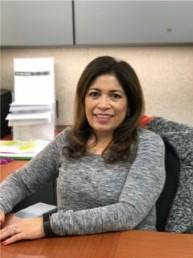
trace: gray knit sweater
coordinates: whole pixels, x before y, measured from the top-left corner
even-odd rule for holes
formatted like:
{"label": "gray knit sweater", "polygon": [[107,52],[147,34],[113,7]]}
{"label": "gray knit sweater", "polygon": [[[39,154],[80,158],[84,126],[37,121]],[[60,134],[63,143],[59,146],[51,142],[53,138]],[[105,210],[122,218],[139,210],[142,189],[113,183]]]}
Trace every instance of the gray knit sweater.
{"label": "gray knit sweater", "polygon": [[50,216],[52,231],[59,235],[88,234],[111,231],[115,231],[133,229],[140,229],[155,230],[156,221],[155,204],[163,188],[165,180],[164,149],[164,145],[160,137],[153,132],[143,129],[139,129],[139,141],[137,155],[133,163],[125,162],[120,162],[116,164],[106,164],[100,155],[88,154],[81,158],[73,162],[66,159],[62,154],[62,149],[68,138],[69,129],[65,129],[62,133],[39,154],[18,171],[7,178],[0,186],[0,207],[7,213],[11,211],[14,205],[36,190],[43,183],[56,179],[57,183],[57,201],[58,211]]}

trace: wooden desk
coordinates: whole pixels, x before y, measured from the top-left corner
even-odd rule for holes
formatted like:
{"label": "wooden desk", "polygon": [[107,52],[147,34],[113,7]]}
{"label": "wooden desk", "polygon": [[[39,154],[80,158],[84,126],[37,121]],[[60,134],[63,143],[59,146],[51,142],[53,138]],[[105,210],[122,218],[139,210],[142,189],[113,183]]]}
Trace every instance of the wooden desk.
{"label": "wooden desk", "polygon": [[12,161],[8,163],[1,165],[0,166],[0,182],[4,179],[10,174],[14,172],[16,170],[20,168],[25,164],[28,162],[25,160],[15,160],[13,161]]}
{"label": "wooden desk", "polygon": [[[2,246],[0,243],[0,257],[3,258],[193,258],[193,235],[187,234],[164,233],[156,232],[134,231],[126,231],[124,232],[120,232],[100,234],[85,236],[58,237],[47,239],[42,239],[30,241],[24,241],[13,244],[9,246]],[[0,180],[2,180],[9,174],[26,163],[26,161],[14,161],[1,166],[1,175]]]}
{"label": "wooden desk", "polygon": [[50,239],[45,239],[21,242],[16,243],[9,246],[1,246],[1,258],[193,258],[193,235],[185,235],[169,233],[148,232],[134,231],[129,231],[127,232],[108,233],[88,236],[59,237]]}

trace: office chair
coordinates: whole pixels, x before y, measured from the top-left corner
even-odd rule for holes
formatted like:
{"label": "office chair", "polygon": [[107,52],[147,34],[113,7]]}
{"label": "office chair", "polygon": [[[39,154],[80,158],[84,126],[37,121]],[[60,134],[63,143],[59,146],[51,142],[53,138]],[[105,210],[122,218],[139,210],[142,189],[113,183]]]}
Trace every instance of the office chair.
{"label": "office chair", "polygon": [[166,179],[164,187],[160,196],[157,201],[156,206],[156,227],[158,231],[164,231],[167,220],[172,203],[173,200],[177,191],[178,184],[179,180],[180,170],[180,160],[175,150],[172,145],[168,142],[166,138],[163,138],[163,139],[165,146],[165,161],[166,175]]}
{"label": "office chair", "polygon": [[12,211],[14,213],[31,205],[39,202],[43,202],[44,203],[56,205],[56,189],[55,182],[49,182],[51,183],[47,183],[41,187],[34,193],[26,198],[16,205],[14,207]]}

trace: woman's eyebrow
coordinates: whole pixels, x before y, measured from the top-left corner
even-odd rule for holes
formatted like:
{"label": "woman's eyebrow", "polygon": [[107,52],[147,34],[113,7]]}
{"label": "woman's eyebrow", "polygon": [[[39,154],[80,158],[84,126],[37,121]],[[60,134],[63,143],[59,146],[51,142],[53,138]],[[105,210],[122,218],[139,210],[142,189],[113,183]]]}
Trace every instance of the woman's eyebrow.
{"label": "woman's eyebrow", "polygon": [[[117,93],[124,94],[124,91],[122,90],[111,90],[108,92],[113,93]],[[99,91],[97,92],[101,91],[101,90],[97,88],[91,87],[88,91],[94,90],[95,91]]]}
{"label": "woman's eyebrow", "polygon": [[91,90],[100,91],[100,89],[92,87],[88,90]]}
{"label": "woman's eyebrow", "polygon": [[115,93],[124,93],[124,91],[120,90],[110,90],[110,92]]}

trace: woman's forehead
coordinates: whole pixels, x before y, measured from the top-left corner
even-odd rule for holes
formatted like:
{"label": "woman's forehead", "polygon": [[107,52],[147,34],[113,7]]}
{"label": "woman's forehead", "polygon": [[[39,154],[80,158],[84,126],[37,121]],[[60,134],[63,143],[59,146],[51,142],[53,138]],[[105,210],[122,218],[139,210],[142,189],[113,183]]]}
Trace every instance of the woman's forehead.
{"label": "woman's forehead", "polygon": [[122,86],[118,80],[115,75],[111,74],[103,74],[105,75],[101,75],[96,78],[92,83],[89,88],[90,89],[97,89],[101,90],[103,89],[116,90],[123,91],[123,87]]}

